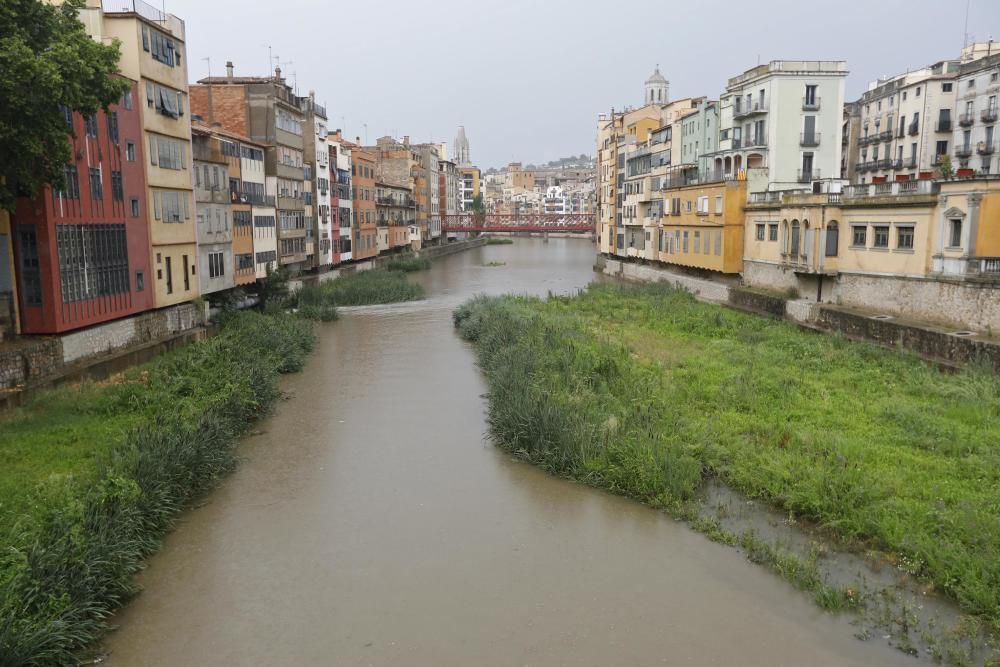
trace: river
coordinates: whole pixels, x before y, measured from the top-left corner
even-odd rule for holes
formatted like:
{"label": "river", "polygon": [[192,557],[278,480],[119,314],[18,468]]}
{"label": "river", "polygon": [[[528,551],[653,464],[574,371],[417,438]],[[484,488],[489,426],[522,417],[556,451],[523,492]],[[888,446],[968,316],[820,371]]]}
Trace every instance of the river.
{"label": "river", "polygon": [[911,664],[913,660],[879,642],[855,640],[849,617],[824,613],[804,595],[732,548],[713,543],[686,526],[639,504],[548,475],[506,455],[485,441],[484,385],[470,348],[453,333],[450,310],[475,293],[567,293],[583,287],[593,278],[594,245],[578,239],[519,239],[515,245],[482,247],[437,260],[431,270],[411,277],[427,287],[427,301],[353,310],[321,328],[320,341],[303,372],[284,379],[289,398],[241,444],[242,465],[196,508],[186,512],[138,579],[144,591],[111,621],[120,627],[103,642],[111,665],[828,665]]}

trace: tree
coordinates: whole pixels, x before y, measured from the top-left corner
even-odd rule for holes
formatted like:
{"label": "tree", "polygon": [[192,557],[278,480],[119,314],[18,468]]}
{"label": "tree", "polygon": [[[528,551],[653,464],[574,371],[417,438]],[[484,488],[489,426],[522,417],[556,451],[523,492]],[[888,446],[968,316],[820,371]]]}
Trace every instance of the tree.
{"label": "tree", "polygon": [[484,214],[486,211],[484,202],[482,194],[476,194],[472,201],[472,212],[479,214]]}
{"label": "tree", "polygon": [[949,154],[943,154],[939,157],[940,161],[938,168],[940,178],[945,179],[950,179],[953,174],[953,167],[950,156]]}
{"label": "tree", "polygon": [[45,183],[62,184],[63,166],[73,158],[63,108],[89,115],[116,102],[129,87],[128,81],[115,76],[120,55],[118,42],[106,46],[91,39],[77,16],[86,0],[68,0],[58,6],[37,0],[3,0],[0,4],[0,154],[0,208],[12,210],[17,196],[31,196]]}

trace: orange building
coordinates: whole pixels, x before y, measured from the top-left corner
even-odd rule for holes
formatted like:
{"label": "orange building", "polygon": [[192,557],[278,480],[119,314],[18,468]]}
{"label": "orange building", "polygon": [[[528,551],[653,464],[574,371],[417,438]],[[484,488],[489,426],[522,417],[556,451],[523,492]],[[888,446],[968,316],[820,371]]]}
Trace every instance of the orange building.
{"label": "orange building", "polygon": [[376,154],[374,150],[356,145],[351,145],[352,173],[353,225],[353,259],[360,260],[375,257],[378,253],[378,238],[376,204]]}

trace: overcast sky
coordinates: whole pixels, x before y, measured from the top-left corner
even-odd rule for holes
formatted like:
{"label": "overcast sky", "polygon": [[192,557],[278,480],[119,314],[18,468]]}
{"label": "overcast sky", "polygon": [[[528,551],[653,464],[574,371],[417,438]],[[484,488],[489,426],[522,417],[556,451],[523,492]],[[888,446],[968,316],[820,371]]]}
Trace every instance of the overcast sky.
{"label": "overcast sky", "polygon": [[[597,113],[642,101],[642,84],[657,63],[671,83],[670,98],[705,95],[717,98],[727,79],[761,62],[777,59],[847,59],[849,68],[847,99],[857,98],[869,80],[957,56],[963,43],[966,0],[840,0],[836,2],[797,0],[715,1],[635,0],[624,2],[588,0],[361,0],[356,2],[311,0],[163,0],[166,10],[186,20],[189,75],[192,81],[207,75],[207,56],[215,75],[223,74],[226,60],[234,61],[237,75],[260,75],[267,69],[269,44],[304,95],[312,88],[327,107],[331,129],[343,126],[347,134],[371,141],[384,134],[409,135],[415,141],[453,141],[458,124],[465,126],[474,162],[485,169],[515,160],[538,163],[573,154],[594,152]],[[1000,41],[1000,0],[968,0],[970,37],[983,42],[992,35]]]}

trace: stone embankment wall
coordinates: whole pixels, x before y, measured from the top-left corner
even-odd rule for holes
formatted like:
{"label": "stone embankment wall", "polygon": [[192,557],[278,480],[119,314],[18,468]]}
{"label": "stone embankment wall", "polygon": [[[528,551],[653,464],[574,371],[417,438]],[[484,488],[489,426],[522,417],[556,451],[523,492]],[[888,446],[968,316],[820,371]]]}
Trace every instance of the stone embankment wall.
{"label": "stone embankment wall", "polygon": [[21,386],[45,383],[72,369],[74,365],[81,364],[151,343],[165,341],[201,326],[202,318],[199,308],[189,302],[98,325],[60,336],[26,337],[6,342],[0,349],[0,389],[10,389]]}
{"label": "stone embankment wall", "polygon": [[[930,359],[956,364],[979,363],[1000,371],[1000,343],[989,334],[1000,330],[989,325],[1000,313],[1000,288],[989,285],[969,285],[941,283],[931,287],[932,281],[923,281],[915,298],[946,298],[947,302],[962,301],[959,311],[969,316],[960,328],[979,329],[981,333],[956,331],[954,321],[948,328],[939,326],[940,318],[922,318],[914,316],[933,311],[932,307],[892,307],[892,302],[905,303],[905,297],[887,295],[888,286],[871,284],[861,287],[854,283],[864,307],[852,302],[850,306],[824,304],[804,299],[795,299],[725,281],[680,274],[666,267],[634,263],[599,255],[594,269],[614,277],[635,282],[666,282],[690,292],[700,300],[795,321],[801,324],[894,348],[908,350]],[[889,315],[887,311],[905,313],[903,320]]]}

